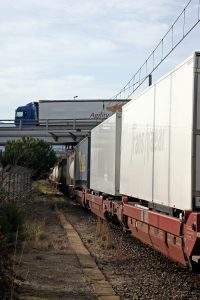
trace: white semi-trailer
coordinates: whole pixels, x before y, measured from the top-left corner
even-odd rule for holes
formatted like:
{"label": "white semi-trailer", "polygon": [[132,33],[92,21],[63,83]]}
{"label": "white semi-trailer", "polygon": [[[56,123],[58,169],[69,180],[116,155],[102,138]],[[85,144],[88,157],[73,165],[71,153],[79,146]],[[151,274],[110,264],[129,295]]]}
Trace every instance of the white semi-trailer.
{"label": "white semi-trailer", "polygon": [[40,100],[37,102],[32,102],[24,106],[21,106],[16,109],[15,118],[15,123],[19,125],[20,119],[23,124],[43,124],[47,120],[78,120],[82,119],[89,120],[102,120],[107,118],[116,112],[120,111],[123,105],[129,101],[127,100],[98,99],[94,100],[79,100]]}

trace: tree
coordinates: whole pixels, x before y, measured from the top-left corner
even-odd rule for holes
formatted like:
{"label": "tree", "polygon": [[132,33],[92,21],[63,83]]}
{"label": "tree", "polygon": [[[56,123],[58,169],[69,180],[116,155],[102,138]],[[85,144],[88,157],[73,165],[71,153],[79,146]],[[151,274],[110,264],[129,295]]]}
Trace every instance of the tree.
{"label": "tree", "polygon": [[43,177],[49,172],[50,168],[54,166],[57,160],[55,152],[49,144],[42,140],[26,137],[19,140],[8,141],[5,146],[5,150],[2,158],[2,162],[4,166],[9,164],[12,165],[18,165],[32,169],[34,173],[33,177],[36,178]]}

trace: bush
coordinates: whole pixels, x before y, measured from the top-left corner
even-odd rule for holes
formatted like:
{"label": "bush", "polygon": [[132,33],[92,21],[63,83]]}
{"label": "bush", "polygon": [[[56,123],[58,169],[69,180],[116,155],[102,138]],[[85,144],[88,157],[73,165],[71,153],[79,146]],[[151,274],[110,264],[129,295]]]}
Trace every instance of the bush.
{"label": "bush", "polygon": [[[25,239],[25,231],[24,226],[25,220],[24,215],[22,211],[18,206],[16,203],[3,203],[0,207],[0,230],[4,237],[4,241],[9,248],[13,248],[16,246],[20,246],[22,241]],[[16,242],[16,237],[17,239],[17,245]]]}
{"label": "bush", "polygon": [[14,278],[18,278],[13,270],[13,262],[8,254],[8,251],[6,245],[5,238],[0,231],[0,299],[6,300],[10,300],[11,298],[11,293],[12,295],[12,299],[18,299],[17,292],[19,287],[17,284],[13,285]]}
{"label": "bush", "polygon": [[8,193],[2,185],[0,183],[0,204],[3,200],[4,202],[4,200]]}
{"label": "bush", "polygon": [[52,167],[56,164],[57,160],[56,155],[54,151],[50,145],[42,140],[27,137],[20,140],[8,141],[5,146],[5,150],[2,157],[2,162],[4,166],[9,164],[12,165],[19,165],[33,170],[35,179],[38,178],[44,177]]}

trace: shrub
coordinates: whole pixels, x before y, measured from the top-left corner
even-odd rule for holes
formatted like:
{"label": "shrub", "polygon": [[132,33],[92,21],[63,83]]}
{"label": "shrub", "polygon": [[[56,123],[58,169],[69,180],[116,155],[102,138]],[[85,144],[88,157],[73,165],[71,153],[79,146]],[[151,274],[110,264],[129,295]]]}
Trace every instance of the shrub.
{"label": "shrub", "polygon": [[7,246],[11,248],[15,247],[16,241],[16,236],[17,238],[17,246],[19,247],[22,241],[24,240],[25,236],[24,224],[25,220],[24,219],[24,215],[22,211],[18,206],[16,203],[10,202],[12,203],[5,203],[1,204],[0,209],[0,229],[2,234],[4,235]]}
{"label": "shrub", "polygon": [[2,157],[2,162],[4,166],[9,164],[14,165],[19,165],[28,168],[32,169],[34,173],[34,178],[40,178],[47,174],[50,168],[54,166],[57,160],[55,152],[49,144],[42,140],[27,137],[20,140],[8,141],[5,146],[5,150]]}
{"label": "shrub", "polygon": [[17,284],[13,285],[14,278],[16,278],[16,276],[13,270],[13,263],[11,259],[8,254],[8,252],[6,246],[5,238],[0,231],[0,299],[7,300],[11,299],[11,293],[12,295],[12,299],[18,299],[17,294],[18,287]]}

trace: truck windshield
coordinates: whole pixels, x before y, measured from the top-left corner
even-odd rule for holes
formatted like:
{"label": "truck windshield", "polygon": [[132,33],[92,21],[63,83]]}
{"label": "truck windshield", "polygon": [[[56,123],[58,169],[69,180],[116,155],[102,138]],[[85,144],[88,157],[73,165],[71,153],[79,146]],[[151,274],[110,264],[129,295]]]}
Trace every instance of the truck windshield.
{"label": "truck windshield", "polygon": [[18,111],[17,113],[16,111],[16,117],[22,117],[27,115],[27,113],[22,111]]}

